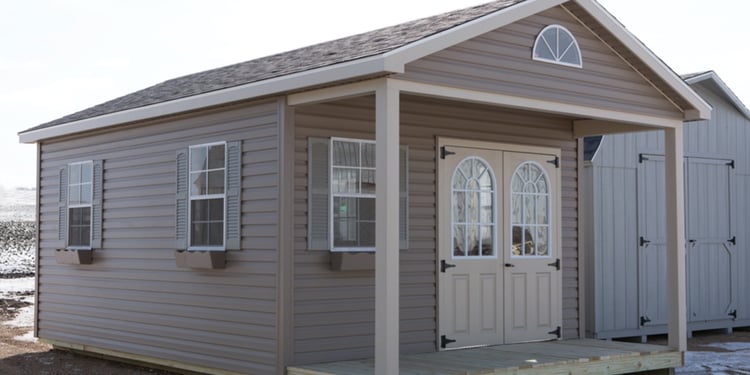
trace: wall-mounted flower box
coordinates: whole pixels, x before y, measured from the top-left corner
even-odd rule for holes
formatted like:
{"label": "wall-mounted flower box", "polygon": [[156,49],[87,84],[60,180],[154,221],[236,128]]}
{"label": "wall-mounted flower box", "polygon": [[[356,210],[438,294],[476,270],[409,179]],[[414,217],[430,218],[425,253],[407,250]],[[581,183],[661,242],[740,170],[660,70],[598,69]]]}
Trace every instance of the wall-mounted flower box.
{"label": "wall-mounted flower box", "polygon": [[214,269],[221,269],[225,268],[226,262],[226,251],[201,251],[175,250],[175,258],[177,267],[182,268]]}
{"label": "wall-mounted flower box", "polygon": [[91,264],[93,260],[93,250],[89,249],[57,249],[55,252],[55,256],[57,264]]}
{"label": "wall-mounted flower box", "polygon": [[338,271],[352,271],[357,270],[361,271],[366,270],[374,270],[375,266],[375,256],[374,252],[331,252],[330,255],[331,270]]}

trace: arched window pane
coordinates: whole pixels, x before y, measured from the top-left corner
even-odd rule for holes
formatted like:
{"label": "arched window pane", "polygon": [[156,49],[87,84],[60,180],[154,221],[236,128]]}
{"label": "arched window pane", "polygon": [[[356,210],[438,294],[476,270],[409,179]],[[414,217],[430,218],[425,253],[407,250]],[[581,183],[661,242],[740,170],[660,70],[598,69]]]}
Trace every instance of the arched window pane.
{"label": "arched window pane", "polygon": [[451,184],[452,188],[451,197],[453,257],[470,257],[495,256],[495,248],[496,218],[494,177],[489,165],[480,158],[473,157],[463,160],[454,171]]}
{"label": "arched window pane", "polygon": [[573,34],[564,27],[560,25],[549,25],[542,30],[538,35],[534,43],[532,55],[533,60],[541,61],[582,68],[582,60],[579,46]]}
{"label": "arched window pane", "polygon": [[511,249],[511,256],[549,256],[549,241],[551,228],[549,215],[550,209],[549,180],[543,168],[534,162],[525,162],[517,167],[511,179],[510,193],[511,201],[511,224],[512,228]]}

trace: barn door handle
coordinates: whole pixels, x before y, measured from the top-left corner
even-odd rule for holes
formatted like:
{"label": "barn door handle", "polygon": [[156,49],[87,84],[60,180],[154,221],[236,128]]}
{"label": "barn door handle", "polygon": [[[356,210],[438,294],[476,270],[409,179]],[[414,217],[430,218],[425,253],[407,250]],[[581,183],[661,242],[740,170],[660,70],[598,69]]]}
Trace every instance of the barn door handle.
{"label": "barn door handle", "polygon": [[515,266],[515,265],[510,263],[505,263],[504,266],[508,268],[516,267]]}
{"label": "barn door handle", "polygon": [[647,247],[651,242],[651,241],[646,239],[642,236],[640,236],[639,243],[640,247]]}
{"label": "barn door handle", "polygon": [[560,258],[558,258],[554,261],[556,262],[549,263],[548,266],[553,267],[555,267],[559,272],[560,268]]}
{"label": "barn door handle", "polygon": [[688,239],[688,243],[692,246],[690,247],[695,247],[695,246],[697,242],[698,241],[694,239],[690,239],[689,241]]}
{"label": "barn door handle", "polygon": [[447,263],[445,260],[441,260],[441,264],[440,268],[442,273],[446,273],[446,269],[456,267],[456,265]]}

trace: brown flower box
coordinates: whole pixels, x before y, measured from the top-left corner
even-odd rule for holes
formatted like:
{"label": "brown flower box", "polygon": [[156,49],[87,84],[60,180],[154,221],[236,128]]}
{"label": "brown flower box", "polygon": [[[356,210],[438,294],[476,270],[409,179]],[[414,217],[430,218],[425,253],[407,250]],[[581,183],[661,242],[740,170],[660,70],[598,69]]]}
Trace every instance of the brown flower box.
{"label": "brown flower box", "polygon": [[221,269],[225,268],[226,262],[226,251],[201,251],[175,250],[175,258],[177,267],[182,268],[214,269]]}
{"label": "brown flower box", "polygon": [[338,271],[352,271],[356,270],[360,271],[367,270],[375,270],[375,256],[374,252],[331,252],[330,256],[331,270]]}
{"label": "brown flower box", "polygon": [[59,264],[91,264],[93,260],[93,250],[89,249],[57,249],[55,252],[56,262]]}

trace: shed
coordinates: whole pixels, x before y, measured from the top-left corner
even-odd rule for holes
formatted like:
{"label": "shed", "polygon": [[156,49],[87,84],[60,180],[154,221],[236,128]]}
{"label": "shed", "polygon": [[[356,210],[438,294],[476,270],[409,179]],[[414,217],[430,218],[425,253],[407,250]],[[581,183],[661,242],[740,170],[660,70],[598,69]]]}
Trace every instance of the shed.
{"label": "shed", "polygon": [[[680,193],[666,199],[667,294],[671,303],[669,348],[606,346],[582,341],[585,303],[578,207],[581,136],[658,128],[665,130],[665,185],[682,186],[682,121],[709,118],[710,107],[594,0],[502,0],[171,80],[24,131],[19,140],[38,144],[38,292],[36,336],[56,346],[214,374],[322,373],[309,367],[324,362],[348,361],[339,373],[363,367],[379,374],[416,373],[430,366],[461,373],[532,368],[526,352],[534,352],[540,366],[561,366],[560,370],[595,372],[615,366],[621,372],[677,367],[686,348],[685,325],[683,202]],[[425,359],[419,355],[449,353],[455,348],[489,347],[508,350],[484,350],[485,360]],[[533,347],[508,344],[553,340]],[[544,353],[572,353],[570,359]]]}
{"label": "shed", "polygon": [[[667,310],[665,267],[666,259],[664,244],[666,219],[663,202],[667,194],[662,177],[664,166],[663,131],[652,131],[587,138],[583,180],[587,192],[583,201],[591,230],[585,238],[587,253],[587,276],[595,282],[589,284],[587,334],[599,338],[642,336],[666,332]],[[750,140],[750,112],[715,72],[710,71],[683,76],[688,84],[713,107],[711,119],[686,122],[684,129],[687,263],[687,332],[709,329],[729,329],[750,325],[750,272],[750,257],[747,237],[750,224]]]}

